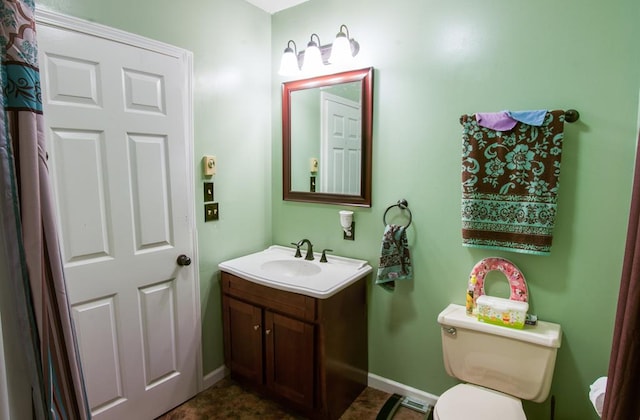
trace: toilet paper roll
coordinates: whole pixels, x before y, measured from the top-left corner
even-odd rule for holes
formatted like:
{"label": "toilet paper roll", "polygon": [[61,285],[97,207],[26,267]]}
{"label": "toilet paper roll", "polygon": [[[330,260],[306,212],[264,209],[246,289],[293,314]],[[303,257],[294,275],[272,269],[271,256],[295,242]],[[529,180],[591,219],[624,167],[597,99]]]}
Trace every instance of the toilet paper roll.
{"label": "toilet paper roll", "polygon": [[607,377],[599,377],[590,387],[589,397],[597,413],[601,418],[604,403],[606,387],[607,383]]}

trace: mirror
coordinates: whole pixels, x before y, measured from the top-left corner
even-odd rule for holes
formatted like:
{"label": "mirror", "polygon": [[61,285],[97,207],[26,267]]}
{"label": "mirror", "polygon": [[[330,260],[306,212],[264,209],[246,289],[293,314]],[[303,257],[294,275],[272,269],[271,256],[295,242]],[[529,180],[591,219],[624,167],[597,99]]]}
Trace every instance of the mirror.
{"label": "mirror", "polygon": [[282,83],[283,158],[283,200],[313,202],[371,207],[373,84],[373,68],[356,70]]}

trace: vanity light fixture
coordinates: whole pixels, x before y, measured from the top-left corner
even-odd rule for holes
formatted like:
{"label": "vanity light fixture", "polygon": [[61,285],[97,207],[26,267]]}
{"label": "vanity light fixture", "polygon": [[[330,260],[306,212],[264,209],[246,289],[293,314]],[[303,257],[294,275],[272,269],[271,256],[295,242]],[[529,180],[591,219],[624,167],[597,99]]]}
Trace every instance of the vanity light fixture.
{"label": "vanity light fixture", "polygon": [[[286,76],[290,76],[298,74],[300,70],[298,66],[298,62],[297,47],[293,40],[289,40],[282,56],[281,61],[280,68],[278,74]],[[293,49],[289,46],[293,43]]]}
{"label": "vanity light fixture", "polygon": [[343,230],[343,239],[350,240],[354,240],[355,236],[355,223],[353,220],[354,211],[342,210],[339,211],[340,219],[340,223]]}
{"label": "vanity light fixture", "polygon": [[299,74],[301,66],[303,72],[309,74],[320,71],[324,65],[332,64],[338,66],[343,66],[350,63],[359,51],[359,43],[349,36],[349,31],[346,25],[341,25],[338,33],[333,44],[321,45],[319,37],[316,33],[312,34],[306,48],[308,49],[297,52],[294,40],[289,40],[283,54],[280,67],[278,74],[285,76],[294,76]]}

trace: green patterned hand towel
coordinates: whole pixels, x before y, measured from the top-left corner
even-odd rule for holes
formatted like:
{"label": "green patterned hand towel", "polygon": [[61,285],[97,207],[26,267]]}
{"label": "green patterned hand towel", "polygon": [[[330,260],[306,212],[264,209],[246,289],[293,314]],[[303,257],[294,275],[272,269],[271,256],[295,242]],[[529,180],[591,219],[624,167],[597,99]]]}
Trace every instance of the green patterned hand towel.
{"label": "green patterned hand towel", "polygon": [[395,290],[395,280],[412,279],[412,268],[405,227],[391,224],[386,226],[382,239],[379,267],[375,283],[388,290]]}

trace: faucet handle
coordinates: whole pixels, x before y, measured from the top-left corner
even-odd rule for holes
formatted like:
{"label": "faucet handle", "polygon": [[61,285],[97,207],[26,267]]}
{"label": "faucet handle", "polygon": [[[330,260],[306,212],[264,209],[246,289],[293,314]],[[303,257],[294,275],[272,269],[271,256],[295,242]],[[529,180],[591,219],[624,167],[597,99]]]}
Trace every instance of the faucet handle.
{"label": "faucet handle", "polygon": [[326,253],[327,251],[332,252],[334,251],[331,249],[323,249],[320,261],[321,263],[325,263],[328,262],[326,257]]}
{"label": "faucet handle", "polygon": [[296,252],[294,256],[296,258],[301,258],[302,256],[300,250],[300,244],[298,243],[292,243],[294,242],[290,243],[295,246],[296,246]]}

